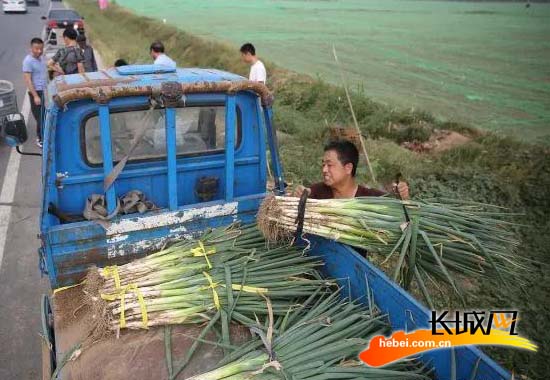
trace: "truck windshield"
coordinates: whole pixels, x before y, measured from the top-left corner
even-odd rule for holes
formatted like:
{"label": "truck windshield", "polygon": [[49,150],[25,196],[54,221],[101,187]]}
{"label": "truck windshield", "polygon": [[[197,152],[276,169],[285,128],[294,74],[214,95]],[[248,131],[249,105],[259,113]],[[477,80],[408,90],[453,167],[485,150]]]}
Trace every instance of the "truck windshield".
{"label": "truck windshield", "polygon": [[[134,161],[162,159],[166,157],[165,124],[165,112],[161,109],[150,110],[127,111],[121,112],[111,111],[110,119],[113,161],[120,161],[128,152],[134,137],[145,122],[149,127],[132,154],[129,162]],[[194,106],[176,109],[176,143],[178,156],[204,154],[223,151],[225,136],[225,106]],[[103,163],[99,126],[99,117],[95,115],[84,120],[83,137],[83,152],[85,161],[93,166]],[[239,112],[237,113],[235,148],[240,144],[240,121]]]}

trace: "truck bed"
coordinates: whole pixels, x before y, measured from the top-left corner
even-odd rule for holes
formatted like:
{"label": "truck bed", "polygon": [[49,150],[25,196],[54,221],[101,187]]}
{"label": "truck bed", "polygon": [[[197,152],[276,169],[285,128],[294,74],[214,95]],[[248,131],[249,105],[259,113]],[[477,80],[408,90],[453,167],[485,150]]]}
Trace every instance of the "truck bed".
{"label": "truck bed", "polygon": [[[410,331],[429,326],[429,311],[350,247],[318,238],[312,238],[309,242],[311,249],[310,254],[317,256],[325,262],[322,271],[325,276],[338,279],[344,295],[368,303],[369,295],[382,313],[388,314],[392,329]],[[92,378],[111,379],[168,379],[165,355],[164,328],[152,328],[146,331],[123,331],[118,339],[115,334],[97,341],[90,348],[83,350],[77,360],[68,362],[62,372],[61,379],[88,379]],[[420,361],[432,363],[436,380],[454,378],[452,372],[456,366],[456,379],[470,379],[475,365],[480,360],[475,380],[509,380],[512,376],[476,347],[455,347],[456,364],[452,364],[451,349],[431,350],[420,355]],[[81,316],[90,314],[81,309],[73,315],[73,311],[78,308],[78,287],[66,290],[53,297],[57,364],[62,363],[64,356],[77,344],[84,341],[90,329],[90,323]],[[223,356],[222,350],[206,344],[201,344],[189,365],[177,378],[182,379],[212,369]],[[189,337],[197,337],[203,326],[184,325],[172,327],[172,344],[175,367],[195,340]],[[231,326],[231,344],[239,344],[250,338],[250,332],[245,328],[236,324]],[[218,341],[217,335],[211,334],[204,339]]]}
{"label": "truck bed", "polygon": [[[52,297],[53,304],[57,358],[58,366],[67,354],[71,355],[76,346],[83,343],[83,347],[75,360],[69,360],[64,367],[59,378],[64,380],[97,379],[112,380],[130,379],[137,380],[168,379],[165,348],[165,327],[157,327],[146,330],[125,330],[118,337],[113,333],[98,340],[92,340],[87,336],[91,330],[90,311],[88,307],[79,307],[78,302],[72,301],[80,298],[81,290],[77,287],[58,293]],[[176,379],[184,379],[196,374],[203,373],[214,368],[224,355],[222,349],[206,344],[200,344],[191,361]],[[197,325],[180,325],[171,327],[171,339],[174,368],[179,364],[202,330],[203,326]],[[251,338],[249,329],[233,323],[230,327],[231,343],[237,345]],[[216,334],[211,332],[203,339],[213,341],[218,341]]]}

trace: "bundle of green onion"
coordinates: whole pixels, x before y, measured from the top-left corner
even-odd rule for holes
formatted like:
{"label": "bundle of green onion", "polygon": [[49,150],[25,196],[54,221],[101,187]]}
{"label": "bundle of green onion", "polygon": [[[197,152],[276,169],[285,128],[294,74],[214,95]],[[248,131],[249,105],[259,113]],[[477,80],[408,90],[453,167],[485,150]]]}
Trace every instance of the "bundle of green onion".
{"label": "bundle of green onion", "polygon": [[103,315],[108,328],[147,328],[152,326],[201,322],[211,319],[216,310],[232,308],[230,312],[232,319],[249,324],[254,316],[268,313],[264,297],[269,297],[273,305],[273,311],[276,315],[283,314],[291,307],[295,306],[301,297],[306,297],[317,291],[321,287],[326,289],[330,283],[322,279],[315,269],[319,262],[303,254],[302,250],[285,245],[267,247],[260,232],[253,226],[240,229],[217,229],[197,240],[178,243],[152,255],[121,266],[92,270],[86,279],[87,293],[94,295],[93,299],[101,305],[102,312],[96,310],[96,314]]}
{"label": "bundle of green onion", "polygon": [[[460,296],[462,290],[450,273],[471,276],[497,276],[503,279],[505,274],[516,273],[521,267],[514,256],[514,249],[518,244],[511,229],[512,223],[505,221],[511,214],[495,206],[448,200],[444,202],[405,201],[384,197],[362,197],[364,198],[323,200],[307,199],[302,232],[323,237],[366,250],[371,255],[380,255],[380,259],[375,261],[381,264],[392,263],[394,280],[408,288],[414,278],[430,304],[430,297],[426,289],[426,279],[437,285],[438,280],[448,283]],[[269,241],[279,241],[291,238],[297,227],[299,198],[271,196],[265,199],[257,218],[258,226]]]}
{"label": "bundle of green onion", "polygon": [[332,379],[401,379],[429,379],[426,367],[421,367],[413,360],[391,364],[381,369],[365,366],[356,360],[358,353],[368,346],[370,337],[386,333],[390,330],[385,316],[376,314],[355,303],[351,303],[340,300],[339,292],[330,295],[310,297],[303,305],[311,303],[310,307],[299,308],[278,319],[274,325],[266,328],[262,325],[250,326],[262,337],[246,343],[226,356],[217,369],[191,378],[188,380],[242,380],[307,379],[311,380]]}

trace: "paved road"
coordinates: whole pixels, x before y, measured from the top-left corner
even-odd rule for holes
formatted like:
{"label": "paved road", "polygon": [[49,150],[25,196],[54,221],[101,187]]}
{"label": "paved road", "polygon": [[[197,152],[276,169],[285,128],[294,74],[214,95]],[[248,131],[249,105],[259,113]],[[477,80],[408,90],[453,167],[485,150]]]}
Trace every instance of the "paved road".
{"label": "paved road", "polygon": [[[0,141],[0,335],[1,339],[0,356],[0,380],[41,379],[40,321],[39,302],[41,294],[48,291],[49,285],[46,278],[41,278],[37,264],[38,232],[38,217],[40,210],[41,184],[40,176],[41,164],[40,157],[21,156]],[[27,15],[0,13],[0,78],[12,81],[16,87],[20,109],[23,108],[25,91],[21,73],[21,63],[27,51],[30,38],[41,35],[44,21],[39,18],[46,14],[49,6],[49,0],[41,0],[41,7],[29,6]],[[37,152],[38,148],[34,145],[35,137],[35,125],[31,115],[28,122],[29,140],[22,150]]]}

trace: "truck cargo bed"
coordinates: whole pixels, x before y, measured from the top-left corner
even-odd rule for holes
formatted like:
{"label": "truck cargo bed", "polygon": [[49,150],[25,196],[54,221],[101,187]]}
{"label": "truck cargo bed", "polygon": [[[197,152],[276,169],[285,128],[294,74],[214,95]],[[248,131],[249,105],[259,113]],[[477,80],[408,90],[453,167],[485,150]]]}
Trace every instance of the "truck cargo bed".
{"label": "truck cargo bed", "polygon": [[[94,341],[88,337],[92,327],[89,307],[79,307],[76,303],[68,300],[79,299],[81,291],[78,287],[65,290],[52,298],[53,303],[57,357],[58,366],[81,344],[84,344],[79,353],[75,354],[75,360],[69,360],[63,368],[60,378],[64,380],[97,379],[112,380],[131,379],[136,380],[169,379],[166,360],[164,327],[151,328],[147,330],[124,330],[118,338],[114,333]],[[200,344],[189,363],[176,379],[184,379],[196,374],[204,373],[214,368],[224,355],[222,349],[208,344]],[[174,369],[182,361],[186,353],[193,344],[204,326],[190,325],[171,326],[170,331]],[[237,345],[251,338],[249,329],[233,323],[230,327],[231,343]],[[212,341],[218,341],[215,333],[211,332],[202,339]]]}
{"label": "truck cargo bed", "polygon": [[[410,331],[429,326],[429,313],[426,309],[351,248],[337,243],[318,238],[311,238],[310,253],[323,259],[324,263],[322,271],[327,278],[337,278],[344,295],[368,304],[370,298],[383,313],[388,314],[392,329]],[[119,339],[114,334],[93,343],[91,347],[83,350],[77,360],[68,362],[62,372],[62,379],[86,379],[90,378],[113,379],[168,379],[165,353],[164,328],[152,328],[147,330],[121,332]],[[91,324],[84,316],[92,314],[88,311],[78,308],[78,295],[80,291],[77,286],[53,296],[57,365],[63,363],[64,357],[74,349],[75,345],[85,341]],[[479,359],[479,366],[475,380],[509,380],[511,376],[481,351],[474,347],[455,348],[456,379],[470,379],[475,365]],[[182,379],[214,368],[223,355],[223,351],[211,345],[201,343],[188,367],[177,378]],[[175,365],[182,358],[201,331],[202,326],[184,325],[173,327],[171,336]],[[437,379],[453,379],[451,349],[438,349],[421,354],[420,360],[432,364]],[[237,345],[250,338],[250,331],[234,323],[231,328],[231,343]],[[217,335],[210,333],[205,340],[217,341]]]}

